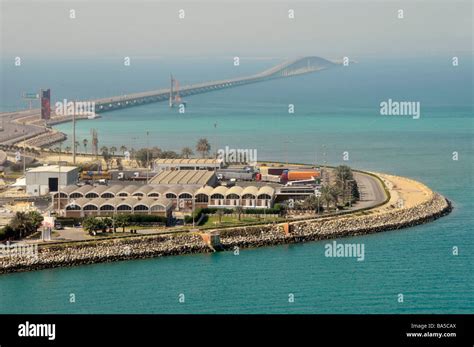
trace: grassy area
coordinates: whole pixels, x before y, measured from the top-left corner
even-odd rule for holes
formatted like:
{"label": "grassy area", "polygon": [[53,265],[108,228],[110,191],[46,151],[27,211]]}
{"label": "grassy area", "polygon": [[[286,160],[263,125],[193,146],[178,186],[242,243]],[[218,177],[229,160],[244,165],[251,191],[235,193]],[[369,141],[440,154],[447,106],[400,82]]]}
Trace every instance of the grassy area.
{"label": "grassy area", "polygon": [[260,218],[256,216],[252,215],[242,215],[239,222],[238,217],[229,216],[227,215],[223,215],[219,223],[219,216],[210,215],[205,223],[201,225],[205,227],[210,227],[214,226],[218,227],[225,226],[239,225],[243,224],[259,222],[267,221],[270,222],[282,219],[277,217],[272,216],[268,216],[264,219],[263,217]]}

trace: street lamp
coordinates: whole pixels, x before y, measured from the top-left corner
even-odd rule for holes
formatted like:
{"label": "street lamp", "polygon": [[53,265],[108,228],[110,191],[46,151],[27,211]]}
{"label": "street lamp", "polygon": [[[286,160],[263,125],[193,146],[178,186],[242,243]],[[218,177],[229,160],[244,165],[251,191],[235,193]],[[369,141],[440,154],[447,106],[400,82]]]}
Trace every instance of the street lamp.
{"label": "street lamp", "polygon": [[319,190],[315,189],[314,195],[316,196],[317,200],[317,214],[319,214],[320,206],[320,202],[321,192]]}

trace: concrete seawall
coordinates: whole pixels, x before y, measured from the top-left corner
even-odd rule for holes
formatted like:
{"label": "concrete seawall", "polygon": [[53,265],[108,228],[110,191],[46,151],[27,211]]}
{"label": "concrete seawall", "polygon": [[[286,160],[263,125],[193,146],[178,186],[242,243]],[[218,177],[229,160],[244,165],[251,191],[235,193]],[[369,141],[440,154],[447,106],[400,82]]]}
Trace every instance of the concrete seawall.
{"label": "concrete seawall", "polygon": [[[402,208],[398,208],[391,205],[387,206],[381,211],[369,211],[330,218],[324,218],[278,224],[271,224],[215,230],[219,233],[222,250],[231,250],[237,247],[242,248],[257,247],[304,242],[367,234],[410,227],[432,221],[450,212],[452,208],[450,202],[441,195],[429,191],[425,200],[413,206]],[[204,243],[202,237],[196,233],[175,235],[154,235],[139,237],[98,241],[83,242],[75,244],[40,247],[36,258],[24,257],[0,258],[0,273],[7,273],[106,262],[174,255],[212,252],[211,248]]]}

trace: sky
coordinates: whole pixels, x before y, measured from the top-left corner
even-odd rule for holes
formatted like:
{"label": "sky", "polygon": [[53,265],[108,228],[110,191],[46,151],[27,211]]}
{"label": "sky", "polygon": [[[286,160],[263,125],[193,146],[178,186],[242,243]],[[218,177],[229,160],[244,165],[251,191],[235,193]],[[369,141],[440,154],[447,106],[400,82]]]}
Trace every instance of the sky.
{"label": "sky", "polygon": [[[125,1],[101,0],[61,1],[39,0],[1,0],[1,55],[3,59],[38,57],[54,58],[69,57],[89,57],[96,58],[127,57],[140,58],[179,57],[200,58],[240,56],[249,59],[284,58],[307,55],[316,55],[331,59],[347,56],[355,58],[366,56],[402,56],[472,54],[472,2],[460,0],[432,1],[382,1],[288,1],[284,2],[264,0],[246,1],[191,1],[185,2],[129,0]],[[404,12],[404,19],[398,19],[398,12],[401,8]],[[294,19],[288,18],[290,8],[294,10]],[[178,13],[183,8],[185,17],[181,20]],[[70,10],[75,10],[75,19],[70,18]]]}

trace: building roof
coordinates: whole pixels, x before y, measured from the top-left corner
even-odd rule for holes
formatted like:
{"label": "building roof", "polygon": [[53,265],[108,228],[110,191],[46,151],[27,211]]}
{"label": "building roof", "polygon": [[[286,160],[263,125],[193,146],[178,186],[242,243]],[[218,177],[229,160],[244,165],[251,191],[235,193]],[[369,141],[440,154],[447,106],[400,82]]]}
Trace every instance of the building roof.
{"label": "building roof", "polygon": [[226,195],[226,193],[228,189],[227,187],[223,186],[219,186],[215,188],[214,188],[211,194],[212,195],[217,194]]}
{"label": "building roof", "polygon": [[229,188],[226,193],[226,196],[231,194],[235,194],[239,196],[241,196],[241,192],[245,189],[239,186],[234,186],[230,188]]}
{"label": "building roof", "polygon": [[255,196],[258,195],[258,188],[254,186],[246,186],[241,193],[241,196],[248,194],[251,194]]}
{"label": "building roof", "polygon": [[269,186],[262,186],[258,191],[258,195],[265,194],[269,195],[269,196],[273,197],[275,193],[275,189],[273,187]]}
{"label": "building roof", "polygon": [[167,171],[162,171],[150,180],[150,184],[154,185],[163,184],[176,184],[199,185],[203,185],[208,184],[211,179],[215,176],[214,172],[206,170],[165,170]]}
{"label": "building roof", "polygon": [[206,186],[199,188],[195,193],[195,195],[200,194],[204,194],[209,196],[213,193],[211,192],[215,189],[211,186]]}
{"label": "building roof", "polygon": [[218,164],[222,163],[223,159],[218,159],[196,158],[191,158],[189,159],[157,159],[156,158],[155,163],[160,164],[182,164],[184,167],[184,164],[191,164],[189,165],[201,164],[205,165],[206,164]]}
{"label": "building roof", "polygon": [[67,173],[76,170],[78,170],[78,168],[74,166],[62,166],[61,164],[60,168],[58,165],[43,165],[45,166],[34,167],[36,168],[31,168],[27,170],[27,173],[60,173]]}

